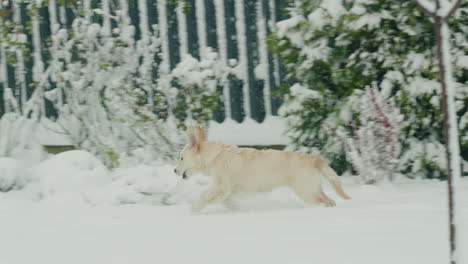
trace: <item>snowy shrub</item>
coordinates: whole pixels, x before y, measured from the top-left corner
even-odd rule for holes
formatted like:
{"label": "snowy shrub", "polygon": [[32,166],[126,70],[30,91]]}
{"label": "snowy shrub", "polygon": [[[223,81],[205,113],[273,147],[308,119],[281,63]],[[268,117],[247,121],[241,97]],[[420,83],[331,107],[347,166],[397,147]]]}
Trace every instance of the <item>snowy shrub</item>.
{"label": "snowy shrub", "polygon": [[401,149],[400,138],[402,130],[402,116],[392,99],[387,99],[378,89],[374,82],[373,85],[365,88],[360,98],[357,111],[359,117],[358,124],[353,126],[351,135],[338,129],[334,128],[327,124],[325,126],[343,145],[348,159],[352,164],[364,183],[369,184],[377,183],[383,179],[392,180],[398,168],[398,160]]}
{"label": "snowy shrub", "polygon": [[37,132],[42,120],[38,114],[39,112],[38,94],[36,91],[26,103],[22,109],[19,108],[18,103],[11,93],[11,89],[6,89],[4,92],[5,103],[10,105],[12,110],[2,115],[0,119],[0,157],[8,157],[22,160],[28,166],[38,162],[45,158],[46,154],[39,142],[39,135],[35,133]]}
{"label": "snowy shrub", "polygon": [[143,148],[156,158],[163,159],[172,159],[176,157],[181,135],[175,127],[176,123],[168,110],[170,88],[161,84],[160,80],[152,77],[158,70],[156,60],[159,53],[160,42],[155,29],[151,35],[136,41],[134,36],[135,27],[126,23],[128,16],[125,12],[117,12],[116,20],[118,27],[111,30],[105,26],[91,22],[89,16],[75,18],[70,30],[62,29],[52,37],[55,45],[51,51],[50,67],[52,80],[57,83],[57,88],[46,93],[48,99],[53,101],[58,110],[59,117],[57,121],[69,135],[75,145],[94,153],[110,167],[116,167],[121,155],[131,155],[132,151]]}
{"label": "snowy shrub", "polygon": [[34,167],[30,170],[32,183],[36,183],[39,188],[38,191],[39,198],[45,198],[52,197],[56,195],[66,195],[68,196],[75,195],[81,198],[83,195],[87,195],[108,185],[111,181],[110,174],[106,167],[95,157],[91,153],[79,150],[69,151],[58,154],[42,162]]}
{"label": "snowy shrub", "polygon": [[21,162],[15,159],[2,157],[0,160],[0,192],[6,192],[15,189],[21,189],[25,185],[26,181],[25,176]]}
{"label": "snowy shrub", "polygon": [[[289,135],[292,141],[291,149],[320,153],[332,162],[332,166],[341,172],[352,169],[350,164],[343,162],[344,152],[336,138],[329,135],[321,124],[325,119],[334,126],[347,126],[347,130],[351,129],[350,122],[353,118],[352,105],[354,100],[350,97],[355,89],[361,89],[375,80],[386,96],[392,95],[406,122],[403,128],[402,149],[399,171],[411,177],[445,178],[445,152],[434,151],[444,149],[442,130],[441,95],[440,86],[437,80],[438,70],[432,21],[411,1],[402,2],[394,0],[376,1],[346,1],[338,0],[316,1],[301,0],[292,1],[288,10],[291,18],[278,22],[275,36],[271,39],[274,50],[284,62],[291,78],[300,84],[303,90],[311,90],[317,93],[316,97],[301,98],[290,91],[287,102],[281,110],[281,114],[286,117],[290,125]],[[455,86],[456,91],[455,95],[460,134],[467,130],[467,124],[462,118],[467,112],[468,82],[467,71],[468,15],[468,4],[464,1],[461,7],[450,21]],[[462,154],[464,174],[468,174],[468,155]],[[468,153],[468,141],[461,140],[461,154]]]}
{"label": "snowy shrub", "polygon": [[[279,110],[279,114],[286,117],[287,124],[289,128],[286,134],[290,139],[290,144],[286,147],[289,150],[312,153],[319,153],[330,162],[332,167],[340,174],[346,170],[346,159],[344,153],[341,152],[341,148],[339,142],[334,139],[322,125],[325,120],[331,122],[329,118],[334,112],[339,99],[334,98],[334,94],[326,91],[322,93],[312,90],[298,83],[290,87],[289,94],[286,95],[285,102]],[[348,111],[343,111],[347,120],[350,119]]]}
{"label": "snowy shrub", "polygon": [[171,71],[171,76],[179,90],[181,95],[176,105],[176,114],[180,115],[181,121],[185,121],[184,116],[187,116],[189,121],[193,120],[199,124],[206,125],[208,121],[213,120],[213,111],[221,108],[220,96],[221,98],[223,86],[228,82],[228,78],[233,74],[233,70],[219,59],[218,53],[208,50],[202,59],[198,60],[187,54],[183,58],[181,62]]}
{"label": "snowy shrub", "polygon": [[12,157],[17,150],[27,148],[29,144],[34,144],[34,142],[30,142],[30,133],[34,130],[36,123],[30,119],[21,117],[21,116],[15,113],[6,113],[1,117],[0,122],[0,157]]}
{"label": "snowy shrub", "polygon": [[[39,97],[41,90],[37,89],[33,91],[29,98],[26,96],[28,92],[25,73],[25,62],[28,55],[30,55],[28,47],[29,47],[24,26],[18,18],[15,13],[17,11],[15,7],[18,3],[5,6],[0,13],[0,81],[2,96],[2,100],[0,110],[0,157],[9,157],[21,159],[23,161],[29,160],[33,162],[38,161],[42,155],[42,150],[34,134],[41,119],[42,107]],[[8,78],[7,66],[15,72],[14,78]],[[24,0],[24,4],[28,4],[28,8],[32,9],[34,4]],[[38,80],[34,78],[33,88]],[[36,14],[31,11],[31,15]]]}

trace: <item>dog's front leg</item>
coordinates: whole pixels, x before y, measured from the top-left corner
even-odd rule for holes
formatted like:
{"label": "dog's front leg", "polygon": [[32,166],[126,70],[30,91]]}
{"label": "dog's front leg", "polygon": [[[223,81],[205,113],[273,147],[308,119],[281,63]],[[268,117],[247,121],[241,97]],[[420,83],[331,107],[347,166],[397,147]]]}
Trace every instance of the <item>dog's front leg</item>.
{"label": "dog's front leg", "polygon": [[195,212],[199,212],[207,205],[211,203],[215,203],[224,199],[230,194],[230,190],[229,185],[225,184],[225,182],[221,181],[215,181],[211,187],[201,195],[197,201],[192,205],[192,211]]}

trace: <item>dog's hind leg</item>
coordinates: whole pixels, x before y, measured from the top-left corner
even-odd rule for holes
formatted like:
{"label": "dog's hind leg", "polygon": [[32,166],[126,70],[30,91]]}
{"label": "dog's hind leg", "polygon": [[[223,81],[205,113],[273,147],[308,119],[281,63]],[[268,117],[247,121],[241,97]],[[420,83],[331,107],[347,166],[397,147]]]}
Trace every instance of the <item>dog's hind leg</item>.
{"label": "dog's hind leg", "polygon": [[336,206],[336,203],[323,192],[323,190],[320,191],[319,199],[321,202],[325,204],[325,206],[329,207],[333,207]]}
{"label": "dog's hind leg", "polygon": [[301,188],[295,188],[296,187],[293,188],[296,194],[306,202],[310,204],[317,205],[322,204],[322,203],[327,207],[332,207],[336,206],[336,203],[322,192],[316,193],[310,190],[304,190]]}
{"label": "dog's hind leg", "polygon": [[321,202],[321,198],[311,192],[306,190],[304,190],[304,188],[296,186],[293,186],[293,191],[294,189],[295,194],[305,201],[306,203],[314,205],[319,205]]}
{"label": "dog's hind leg", "polygon": [[308,175],[305,177],[297,177],[293,183],[292,187],[295,193],[306,202],[310,204],[317,205],[322,203],[328,207],[332,207],[336,205],[335,202],[326,196],[322,189],[320,182],[320,179],[315,178]]}

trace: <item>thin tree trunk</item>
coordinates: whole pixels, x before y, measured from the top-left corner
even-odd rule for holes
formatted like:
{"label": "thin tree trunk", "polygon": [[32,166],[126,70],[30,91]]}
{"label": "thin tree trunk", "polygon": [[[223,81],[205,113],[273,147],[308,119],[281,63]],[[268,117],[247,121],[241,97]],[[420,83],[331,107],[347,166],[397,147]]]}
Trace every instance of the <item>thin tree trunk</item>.
{"label": "thin tree trunk", "polygon": [[[439,77],[441,84],[442,91],[441,95],[441,101],[444,118],[443,119],[444,141],[446,145],[447,176],[448,192],[449,214],[449,227],[450,245],[451,255],[453,255],[456,249],[455,236],[456,233],[454,221],[454,206],[452,178],[451,157],[452,154],[449,147],[450,143],[448,118],[449,114],[447,102],[447,92],[446,73],[444,61],[442,58],[443,54],[442,41],[442,27],[443,19],[439,16],[435,16],[435,29],[437,52],[439,68]],[[452,264],[457,263],[451,259],[451,260]]]}
{"label": "thin tree trunk", "polygon": [[460,198],[459,183],[461,175],[460,168],[460,157],[457,120],[455,105],[455,87],[453,86],[451,61],[450,56],[450,33],[448,27],[447,20],[456,10],[460,6],[461,0],[457,0],[445,4],[451,4],[451,8],[446,13],[442,13],[442,0],[436,0],[432,11],[428,5],[416,0],[416,3],[427,13],[433,17],[439,70],[439,78],[442,90],[441,103],[444,117],[443,121],[444,131],[444,139],[446,147],[447,175],[449,212],[449,229],[450,255],[450,264],[462,264],[460,236],[461,221],[460,208]]}

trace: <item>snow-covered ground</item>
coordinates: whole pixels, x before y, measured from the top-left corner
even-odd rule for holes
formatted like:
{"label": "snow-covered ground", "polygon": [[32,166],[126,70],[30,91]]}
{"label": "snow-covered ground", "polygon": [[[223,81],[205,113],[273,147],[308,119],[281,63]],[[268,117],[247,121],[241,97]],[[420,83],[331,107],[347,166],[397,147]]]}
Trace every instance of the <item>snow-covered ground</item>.
{"label": "snow-covered ground", "polygon": [[[288,189],[280,189],[267,194],[244,195],[237,198],[239,211],[229,211],[220,205],[209,206],[202,214],[191,214],[188,202],[206,187],[206,183],[195,184],[198,180],[184,182],[171,173],[171,166],[154,167],[147,165],[125,168],[110,173],[84,152],[72,152],[48,160],[27,171],[34,172],[36,179],[31,181],[26,189],[0,194],[0,264],[75,264],[192,263],[256,263],[288,263],[360,263],[398,264],[409,263],[439,264],[448,262],[448,238],[446,182],[423,180],[401,180],[397,183],[374,186],[356,185],[351,177],[342,177],[345,189],[353,199],[349,201],[340,200],[325,183],[326,191],[337,203],[337,207],[331,208],[306,206]],[[186,186],[178,189],[184,193],[175,205],[162,205],[149,199],[142,193],[152,193],[156,202],[160,198],[156,195],[182,183]],[[80,188],[71,190],[67,182],[56,178],[58,174],[74,179]],[[464,223],[468,223],[468,197],[465,193],[463,208]],[[83,179],[92,182],[93,172],[97,179],[96,184],[83,184]],[[468,190],[468,178],[462,180],[462,190]],[[468,237],[466,229],[462,237]],[[104,184],[109,176],[110,183]]]}

